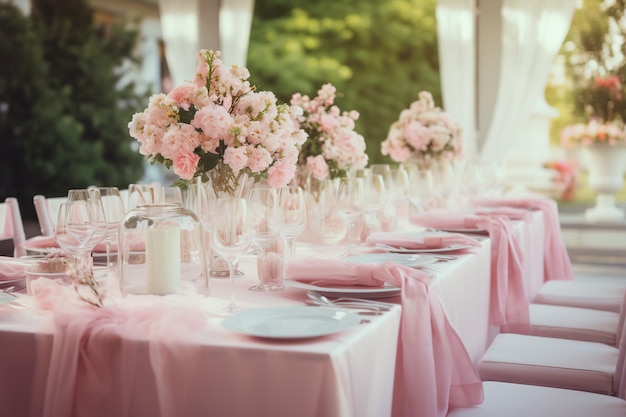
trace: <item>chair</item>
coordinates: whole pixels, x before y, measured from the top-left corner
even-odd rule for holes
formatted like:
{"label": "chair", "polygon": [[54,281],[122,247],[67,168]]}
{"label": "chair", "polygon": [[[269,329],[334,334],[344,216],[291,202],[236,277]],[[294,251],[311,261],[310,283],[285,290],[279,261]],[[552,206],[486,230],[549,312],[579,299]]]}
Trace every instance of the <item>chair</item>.
{"label": "chair", "polygon": [[47,198],[42,195],[35,195],[33,198],[33,202],[35,207],[36,213],[40,227],[42,236],[53,236],[55,231],[56,222],[59,209],[61,204],[67,201],[67,197],[57,197]]}
{"label": "chair", "polygon": [[533,303],[540,304],[559,305],[573,307],[596,309],[619,313],[621,308],[622,299],[626,291],[626,280],[618,282],[608,282],[551,280],[542,285],[539,291],[532,301]]}
{"label": "chair", "polygon": [[564,389],[489,381],[483,383],[485,399],[484,403],[478,406],[469,408],[458,408],[450,410],[446,417],[526,417],[530,416],[539,417],[622,417],[626,416],[626,401],[621,398],[598,394]]}
{"label": "chair", "polygon": [[14,257],[20,257],[26,255],[26,251],[24,245],[26,239],[23,222],[18,201],[15,197],[8,197],[4,203],[0,203],[0,240],[7,240],[11,239],[13,242],[13,247]]}
{"label": "chair", "polygon": [[499,334],[479,362],[478,369],[481,379],[486,380],[578,390],[613,395],[625,389],[622,379],[626,377],[625,357],[626,353],[625,308],[620,316],[617,332],[618,348],[602,343],[507,333]]}
{"label": "chair", "polygon": [[593,309],[543,304],[531,304],[529,308],[530,314],[530,329],[526,334],[537,336],[576,340],[602,343],[617,347],[617,339],[620,314],[611,311],[597,310]]}

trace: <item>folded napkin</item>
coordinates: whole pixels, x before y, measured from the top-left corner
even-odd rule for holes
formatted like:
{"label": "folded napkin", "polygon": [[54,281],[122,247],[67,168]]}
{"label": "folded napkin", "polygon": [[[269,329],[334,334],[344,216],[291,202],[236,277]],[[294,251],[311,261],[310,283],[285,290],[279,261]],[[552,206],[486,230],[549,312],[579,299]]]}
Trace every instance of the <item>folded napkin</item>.
{"label": "folded napkin", "polygon": [[511,329],[524,330],[529,324],[529,304],[524,286],[524,279],[522,265],[522,255],[519,243],[512,229],[512,222],[508,217],[496,214],[469,214],[461,212],[441,209],[426,212],[411,216],[410,221],[415,224],[427,227],[438,228],[475,228],[487,230],[492,241],[491,256],[491,280],[490,315],[492,324],[499,326],[507,326]]}
{"label": "folded napkin", "polygon": [[481,198],[476,198],[472,200],[472,204],[479,206],[500,207],[506,206],[511,207],[520,207],[542,211],[544,220],[545,236],[544,276],[546,280],[554,279],[573,280],[573,274],[569,257],[566,247],[562,239],[558,210],[558,206],[555,201],[546,197],[537,195],[530,195],[521,197]]}
{"label": "folded napkin", "polygon": [[288,275],[294,279],[309,280],[314,273],[317,278],[323,276],[325,282],[369,285],[380,282],[385,282],[401,288],[402,315],[398,343],[394,386],[393,417],[433,416],[444,417],[450,408],[475,406],[483,402],[482,382],[460,337],[449,321],[438,296],[429,289],[430,277],[423,272],[389,262],[381,265],[371,264],[355,265],[344,260],[328,259],[321,263],[317,260],[292,260],[288,265]]}
{"label": "folded napkin", "polygon": [[395,232],[372,232],[366,239],[366,243],[370,245],[382,244],[398,248],[415,249],[435,249],[444,248],[453,245],[460,245],[477,247],[481,245],[475,238],[459,233],[435,233],[423,234]]}
{"label": "folded napkin", "polygon": [[498,215],[507,217],[512,220],[529,220],[530,214],[528,210],[523,208],[507,207],[479,207],[474,210],[474,214],[483,215]]}
{"label": "folded napkin", "polygon": [[321,260],[316,258],[306,258],[301,260],[289,262],[286,267],[286,277],[290,279],[308,283],[317,282],[322,282],[326,285],[334,285],[382,287],[385,281],[377,278],[372,275],[372,265],[368,264],[361,264],[345,261],[341,261],[341,267],[337,269],[337,264],[326,259]]}
{"label": "folded napkin", "polygon": [[15,258],[2,256],[0,259],[0,281],[6,280],[10,280],[22,278],[25,276],[24,267],[24,262],[19,260]]}

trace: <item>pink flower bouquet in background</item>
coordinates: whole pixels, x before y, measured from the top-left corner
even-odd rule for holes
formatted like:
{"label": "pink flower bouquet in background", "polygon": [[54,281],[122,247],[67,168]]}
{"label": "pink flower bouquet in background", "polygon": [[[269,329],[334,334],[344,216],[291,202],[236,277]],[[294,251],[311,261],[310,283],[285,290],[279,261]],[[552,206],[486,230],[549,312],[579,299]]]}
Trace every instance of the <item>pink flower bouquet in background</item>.
{"label": "pink flower bouquet in background", "polygon": [[606,143],[610,145],[615,145],[619,143],[626,143],[626,136],[623,124],[616,122],[601,122],[594,119],[585,124],[579,123],[566,126],[561,132],[560,138],[562,145],[566,148],[571,148],[578,145],[589,145],[595,143]]}
{"label": "pink flower bouquet in background", "polygon": [[545,168],[554,170],[556,175],[552,178],[560,191],[560,195],[559,198],[564,201],[571,201],[574,197],[577,188],[579,184],[579,174],[578,172],[579,168],[577,163],[573,161],[551,161],[544,163],[543,168]]}
{"label": "pink flower bouquet in background", "polygon": [[355,131],[355,121],[360,117],[357,111],[343,112],[334,104],[337,89],[331,84],[324,84],[313,99],[299,93],[292,95],[291,106],[300,106],[303,110],[303,114],[297,117],[297,121],[308,135],[308,139],[300,147],[299,165],[303,170],[304,175],[310,175],[319,180],[330,178],[344,177],[350,169],[363,169],[368,163],[364,138]]}
{"label": "pink flower bouquet in background", "polygon": [[440,108],[435,106],[431,93],[423,91],[419,93],[419,99],[411,104],[409,108],[402,111],[397,121],[392,124],[386,138],[381,145],[381,154],[390,156],[392,160],[399,163],[414,162],[425,168],[430,167],[433,162],[442,162],[451,161],[459,157],[462,151],[462,139],[459,126]]}
{"label": "pink flower bouquet in background", "polygon": [[229,69],[225,67],[220,59],[220,51],[200,50],[197,54],[199,64],[193,81],[184,83],[167,94],[160,93],[152,96],[145,111],[135,114],[129,125],[130,135],[140,143],[139,152],[155,163],[161,163],[170,168],[180,177],[179,186],[201,176],[203,182],[208,181],[207,172],[217,169],[223,177],[230,177],[223,184],[236,182],[244,174],[257,179],[266,178],[272,187],[279,187],[288,184],[295,174],[298,157],[298,148],[306,139],[306,133],[294,125],[294,118],[302,113],[302,109],[284,104],[278,104],[273,92],[258,91],[247,81],[249,74],[247,69],[234,66]]}

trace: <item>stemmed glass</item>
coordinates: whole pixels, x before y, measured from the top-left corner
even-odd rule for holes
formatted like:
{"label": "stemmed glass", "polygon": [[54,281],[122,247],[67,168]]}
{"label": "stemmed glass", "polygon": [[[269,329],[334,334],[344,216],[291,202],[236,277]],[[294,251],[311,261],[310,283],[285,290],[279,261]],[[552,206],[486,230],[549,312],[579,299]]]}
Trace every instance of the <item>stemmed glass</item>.
{"label": "stemmed glass", "polygon": [[107,226],[106,233],[103,240],[106,248],[106,260],[107,270],[112,265],[111,258],[111,243],[116,240],[119,233],[120,224],[125,215],[125,207],[119,189],[116,187],[100,187],[96,189],[100,192],[100,198],[104,214],[104,218]]}
{"label": "stemmed glass", "polygon": [[284,268],[278,267],[283,265],[283,255],[280,250],[281,242],[277,241],[280,237],[280,226],[278,212],[277,191],[269,186],[259,186],[251,189],[248,195],[247,201],[250,218],[252,244],[257,252],[257,270],[261,283],[249,288],[254,291],[274,291],[283,289],[282,280],[284,273]]}
{"label": "stemmed glass", "polygon": [[295,258],[295,239],[306,229],[307,223],[307,217],[306,206],[303,191],[299,186],[285,186],[278,189],[278,212],[280,224],[280,233],[285,239],[287,243],[289,251],[289,259],[292,260]]}
{"label": "stemmed glass", "polygon": [[75,200],[60,204],[55,233],[55,238],[59,246],[68,252],[73,258],[77,284],[86,285],[91,289],[91,295],[86,295],[82,293],[77,285],[77,290],[82,299],[96,305],[101,305],[102,300],[97,289],[97,284],[94,280],[90,254],[94,247],[102,238],[101,227],[93,220],[95,216],[92,205],[89,201],[81,200]]}
{"label": "stemmed glass", "polygon": [[348,225],[348,253],[351,249],[354,241],[354,230],[356,222],[360,218],[364,211],[364,190],[362,178],[341,178],[339,184],[336,201],[337,210]]}
{"label": "stemmed glass", "polygon": [[247,205],[245,200],[241,198],[222,198],[217,201],[217,205],[216,218],[211,227],[211,243],[214,251],[225,260],[228,265],[231,284],[231,300],[229,304],[226,308],[226,312],[230,314],[243,310],[235,303],[235,284],[234,280],[235,274],[235,264],[239,259],[242,254],[246,252],[251,243],[251,235]]}

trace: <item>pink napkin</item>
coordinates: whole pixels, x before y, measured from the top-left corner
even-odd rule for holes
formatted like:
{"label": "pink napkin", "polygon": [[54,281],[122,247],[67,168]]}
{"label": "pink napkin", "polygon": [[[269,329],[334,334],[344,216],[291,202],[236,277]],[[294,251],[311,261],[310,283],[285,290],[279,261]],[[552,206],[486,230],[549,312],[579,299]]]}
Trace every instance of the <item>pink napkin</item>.
{"label": "pink napkin", "polygon": [[481,206],[500,207],[504,206],[515,207],[522,207],[542,211],[544,219],[545,235],[545,243],[546,247],[544,259],[544,274],[546,280],[554,279],[573,280],[573,274],[568,253],[562,238],[559,218],[558,207],[555,201],[544,196],[532,195],[521,197],[483,198],[479,198],[472,200],[472,204]]}
{"label": "pink napkin", "polygon": [[38,249],[55,248],[59,247],[54,236],[37,236],[27,239],[24,245],[26,249]]}
{"label": "pink napkin", "polygon": [[526,209],[511,207],[478,207],[474,212],[479,215],[498,215],[507,217],[512,220],[528,220],[530,214],[528,210]]}
{"label": "pink napkin", "polygon": [[383,244],[397,248],[416,249],[435,249],[447,247],[451,245],[460,245],[477,247],[481,244],[475,239],[469,236],[458,233],[444,233],[424,234],[393,232],[371,232],[365,242],[370,245]]}
{"label": "pink napkin", "polygon": [[381,265],[363,264],[357,268],[350,262],[331,259],[320,263],[318,259],[291,261],[288,265],[288,276],[298,279],[309,280],[314,272],[318,280],[321,275],[333,283],[342,282],[352,285],[359,283],[363,285],[384,282],[401,287],[402,314],[398,345],[394,386],[393,417],[435,416],[444,417],[450,408],[475,406],[483,402],[482,382],[460,337],[449,321],[436,293],[429,291],[430,277],[423,272],[389,262]]}
{"label": "pink napkin", "polygon": [[506,326],[510,329],[524,330],[529,324],[529,305],[526,294],[522,266],[522,253],[516,237],[512,230],[511,221],[508,217],[494,214],[485,215],[469,214],[447,210],[432,210],[411,217],[410,221],[415,224],[427,227],[438,228],[475,228],[487,230],[492,241],[491,258],[491,284],[490,307],[491,323],[497,326]]}
{"label": "pink napkin", "polygon": [[15,258],[9,257],[0,257],[0,281],[7,280],[11,280],[21,278],[23,278],[25,275],[23,262]]}

